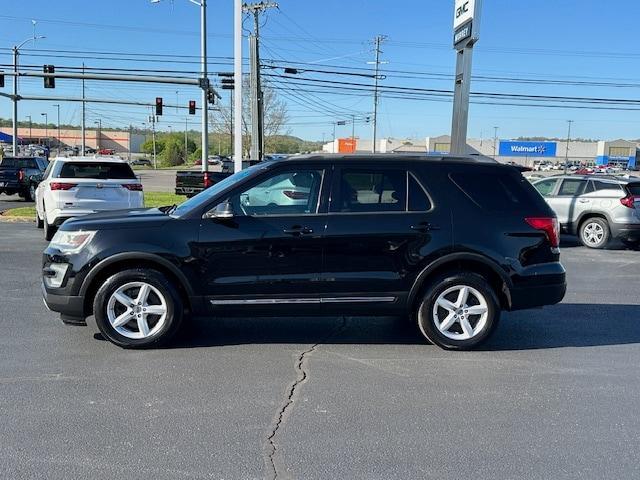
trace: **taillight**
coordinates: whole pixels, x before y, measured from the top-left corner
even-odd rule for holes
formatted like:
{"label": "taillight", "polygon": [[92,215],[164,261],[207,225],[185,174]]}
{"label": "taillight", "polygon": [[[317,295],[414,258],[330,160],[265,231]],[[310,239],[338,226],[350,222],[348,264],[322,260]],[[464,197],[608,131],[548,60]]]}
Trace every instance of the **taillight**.
{"label": "taillight", "polygon": [[309,198],[309,194],[305,192],[296,191],[284,190],[283,193],[286,196],[291,199],[298,200],[302,200],[307,199]]}
{"label": "taillight", "polygon": [[621,199],[620,198],[620,203],[626,207],[630,208],[634,208],[634,204],[636,201],[640,201],[640,196],[628,195],[628,196]]}
{"label": "taillight", "polygon": [[212,186],[212,181],[209,177],[208,173],[206,172],[204,172],[203,181],[204,188],[206,189]]}
{"label": "taillight", "polygon": [[49,184],[52,191],[60,190],[64,191],[69,190],[77,186],[77,184],[67,183],[54,182]]}
{"label": "taillight", "polygon": [[18,172],[18,179],[19,181],[23,181],[24,179],[24,172],[21,168]]}
{"label": "taillight", "polygon": [[529,217],[524,219],[530,226],[538,230],[544,231],[552,247],[556,248],[560,245],[559,224],[557,218],[553,217]]}
{"label": "taillight", "polygon": [[143,191],[143,187],[142,184],[121,184],[123,185],[121,186],[130,191]]}

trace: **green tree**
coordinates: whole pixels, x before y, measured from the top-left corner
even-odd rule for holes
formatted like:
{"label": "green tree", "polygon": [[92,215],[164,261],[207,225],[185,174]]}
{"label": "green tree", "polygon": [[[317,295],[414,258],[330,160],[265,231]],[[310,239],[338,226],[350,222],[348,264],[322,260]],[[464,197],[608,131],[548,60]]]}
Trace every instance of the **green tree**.
{"label": "green tree", "polygon": [[183,164],[185,159],[184,146],[184,142],[179,142],[174,138],[170,137],[165,141],[163,150],[159,157],[161,166],[165,167],[169,167]]}

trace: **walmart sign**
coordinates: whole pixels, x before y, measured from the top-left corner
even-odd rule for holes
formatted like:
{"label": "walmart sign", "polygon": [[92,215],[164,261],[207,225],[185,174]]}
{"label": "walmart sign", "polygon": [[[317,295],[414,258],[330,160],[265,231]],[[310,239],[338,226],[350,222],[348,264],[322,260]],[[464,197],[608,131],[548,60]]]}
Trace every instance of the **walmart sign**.
{"label": "walmart sign", "polygon": [[517,141],[500,141],[499,150],[499,156],[506,156],[541,157],[556,157],[557,145],[555,142],[539,142]]}

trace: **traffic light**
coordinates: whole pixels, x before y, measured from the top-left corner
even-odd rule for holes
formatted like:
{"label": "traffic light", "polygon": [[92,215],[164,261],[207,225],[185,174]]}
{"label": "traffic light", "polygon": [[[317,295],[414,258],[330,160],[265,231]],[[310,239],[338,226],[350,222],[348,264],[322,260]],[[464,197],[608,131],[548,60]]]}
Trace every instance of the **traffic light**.
{"label": "traffic light", "polygon": [[[44,88],[55,88],[55,77],[44,77]],[[55,67],[52,65],[44,65],[43,69],[44,73],[48,73],[51,74],[55,73]]]}
{"label": "traffic light", "polygon": [[163,101],[162,97],[156,97],[156,105],[155,110],[156,116],[161,116],[163,113]]}
{"label": "traffic light", "polygon": [[192,100],[190,100],[189,103],[189,114],[191,115],[195,115],[196,113],[196,101]]}
{"label": "traffic light", "polygon": [[4,88],[5,86],[5,77],[3,72],[0,72],[0,88]]}
{"label": "traffic light", "polygon": [[215,91],[211,88],[207,90],[207,99],[209,104],[215,104]]}

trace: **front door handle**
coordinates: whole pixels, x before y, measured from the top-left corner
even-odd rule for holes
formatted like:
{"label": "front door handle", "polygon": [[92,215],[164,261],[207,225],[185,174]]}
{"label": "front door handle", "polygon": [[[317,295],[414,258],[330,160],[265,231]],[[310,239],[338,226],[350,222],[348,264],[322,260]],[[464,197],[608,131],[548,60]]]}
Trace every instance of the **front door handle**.
{"label": "front door handle", "polygon": [[417,225],[410,225],[412,230],[424,233],[428,232],[429,231],[438,230],[441,228],[438,226],[427,222],[423,222]]}
{"label": "front door handle", "polygon": [[308,235],[313,233],[313,229],[312,229],[308,227],[295,226],[291,228],[283,230],[283,233],[293,235]]}
{"label": "front door handle", "polygon": [[581,199],[580,198],[579,203],[590,203],[591,200],[587,199]]}

